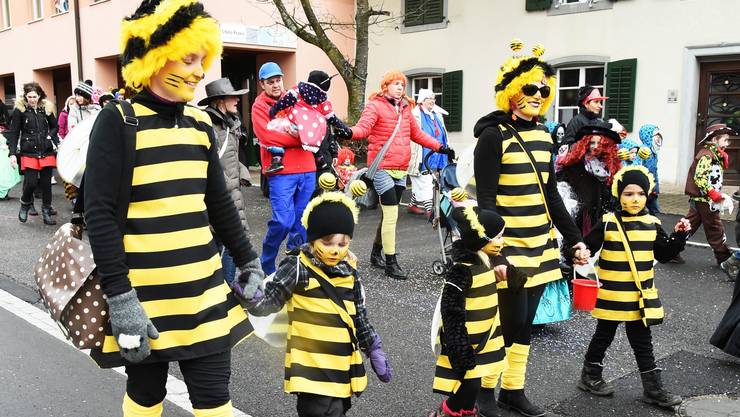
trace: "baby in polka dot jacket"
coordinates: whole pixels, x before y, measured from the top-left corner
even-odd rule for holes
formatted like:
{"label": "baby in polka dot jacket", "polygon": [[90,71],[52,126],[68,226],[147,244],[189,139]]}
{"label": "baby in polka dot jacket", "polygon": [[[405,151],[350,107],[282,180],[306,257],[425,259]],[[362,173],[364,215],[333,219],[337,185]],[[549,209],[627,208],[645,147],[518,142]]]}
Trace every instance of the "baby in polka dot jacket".
{"label": "baby in polka dot jacket", "polygon": [[[318,151],[327,131],[327,124],[334,126],[336,136],[348,138],[352,136],[351,129],[334,114],[331,102],[327,99],[327,92],[330,86],[332,77],[320,70],[315,70],[310,72],[306,82],[299,82],[297,86],[287,92],[270,110],[269,115],[273,119],[281,113],[285,115],[288,123],[282,122],[286,127],[296,132],[304,149],[314,153]],[[281,156],[284,152],[283,148],[275,147],[267,148],[273,155],[271,167],[268,171],[277,172],[282,165]]]}

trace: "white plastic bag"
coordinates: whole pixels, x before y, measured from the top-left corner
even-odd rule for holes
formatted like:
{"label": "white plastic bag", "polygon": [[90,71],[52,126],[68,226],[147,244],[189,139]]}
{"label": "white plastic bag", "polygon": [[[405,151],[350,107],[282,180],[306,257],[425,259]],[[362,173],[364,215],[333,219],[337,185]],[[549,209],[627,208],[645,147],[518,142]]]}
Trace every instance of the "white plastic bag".
{"label": "white plastic bag", "polygon": [[57,169],[63,180],[79,188],[86,165],[86,159],[89,143],[89,139],[92,128],[98,114],[83,120],[72,129],[58,147],[57,154]]}

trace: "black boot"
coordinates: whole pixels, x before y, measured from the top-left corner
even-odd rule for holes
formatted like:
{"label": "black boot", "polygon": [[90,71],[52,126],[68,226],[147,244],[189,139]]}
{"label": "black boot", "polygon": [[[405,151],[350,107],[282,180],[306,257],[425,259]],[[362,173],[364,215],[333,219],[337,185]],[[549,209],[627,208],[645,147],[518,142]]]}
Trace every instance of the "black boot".
{"label": "black boot", "polygon": [[32,202],[30,205],[30,208],[28,212],[28,215],[33,216],[38,216],[39,213],[38,212],[35,208],[34,204]]}
{"label": "black boot", "polygon": [[511,410],[517,412],[522,415],[528,417],[538,417],[545,416],[546,412],[541,408],[531,403],[525,395],[523,389],[515,390],[511,390],[501,389],[499,395],[497,405],[506,410]]}
{"label": "black boot", "polygon": [[661,370],[657,368],[651,371],[643,372],[640,374],[642,381],[644,390],[642,400],[643,402],[661,407],[670,409],[682,403],[682,398],[679,396],[671,393],[663,388],[661,377]]}
{"label": "black boot", "polygon": [[582,371],[581,378],[576,385],[582,390],[598,396],[610,396],[614,394],[614,389],[612,385],[605,381],[602,377],[603,365],[595,363],[585,362]]}
{"label": "black boot", "polygon": [[28,204],[24,203],[21,200],[20,212],[19,210],[18,218],[20,222],[24,223],[26,222],[28,218],[29,212],[32,206],[32,204]]}
{"label": "black boot", "polygon": [[385,274],[390,277],[399,280],[405,280],[408,278],[407,275],[401,268],[397,261],[397,254],[391,255],[386,255],[385,264]]}
{"label": "black boot", "polygon": [[373,245],[370,260],[371,265],[377,267],[381,268],[385,268],[386,264],[383,255],[382,245],[373,242]]}
{"label": "black boot", "polygon": [[44,224],[49,225],[55,225],[57,224],[55,220],[52,216],[50,209],[50,207],[44,206],[42,206],[42,217]]}
{"label": "black boot", "polygon": [[51,206],[48,206],[50,214],[52,215],[56,215],[58,214],[54,207],[50,205]]}
{"label": "black boot", "polygon": [[495,388],[484,388],[482,387],[479,392],[477,397],[476,402],[478,409],[478,413],[480,417],[500,417],[499,410],[496,403]]}

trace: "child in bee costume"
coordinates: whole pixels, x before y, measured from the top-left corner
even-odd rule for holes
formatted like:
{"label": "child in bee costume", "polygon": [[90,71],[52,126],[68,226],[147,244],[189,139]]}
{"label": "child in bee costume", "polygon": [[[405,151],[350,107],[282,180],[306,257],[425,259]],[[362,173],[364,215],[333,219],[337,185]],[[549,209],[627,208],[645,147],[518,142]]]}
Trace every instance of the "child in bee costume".
{"label": "child in bee costume", "polygon": [[580,389],[601,396],[608,396],[614,394],[614,388],[602,378],[603,363],[607,348],[611,345],[620,322],[624,322],[627,336],[636,358],[644,389],[642,401],[664,407],[672,407],[681,403],[681,397],[672,394],[665,389],[661,380],[661,370],[656,367],[651,336],[651,326],[662,323],[664,314],[654,280],[653,264],[655,260],[662,263],[667,262],[683,250],[690,226],[687,219],[680,219],[669,237],[663,230],[657,218],[649,214],[645,206],[647,199],[654,185],[653,177],[645,167],[639,166],[623,167],[615,176],[612,186],[612,195],[620,201],[621,211],[605,214],[586,237],[585,242],[591,251],[601,250],[599,259],[598,272],[602,286],[598,291],[598,298],[592,314],[597,321],[596,329],[586,353],[581,378],[577,384]]}
{"label": "child in bee costume", "polygon": [[[439,333],[441,352],[437,359],[433,390],[448,397],[430,417],[477,416],[478,411],[475,407],[483,376],[500,374],[504,367],[505,351],[498,309],[498,296],[496,292],[497,277],[492,265],[506,264],[506,260],[500,254],[503,244],[504,221],[495,211],[476,207],[456,207],[452,214],[460,229],[461,237],[455,244],[453,255],[454,264],[446,274],[440,305],[442,327]],[[510,264],[507,269],[507,279],[510,288],[522,288],[527,277]]]}
{"label": "child in bee costume", "polygon": [[193,0],[146,0],[122,24],[122,75],[128,87],[137,91],[131,102],[112,102],[99,112],[91,133],[84,184],[84,194],[88,234],[103,292],[107,297],[109,323],[104,325],[105,340],[90,353],[101,368],[125,366],[127,380],[123,406],[123,417],[159,417],[162,413],[170,362],[178,361],[196,417],[229,417],[233,415],[229,392],[231,369],[231,349],[253,332],[241,305],[224,280],[214,232],[233,256],[240,279],[258,286],[264,276],[225,183],[210,118],[204,111],[186,105],[211,62],[220,57],[222,48],[218,23],[205,12],[202,4]]}
{"label": "child in bee costume", "polygon": [[298,417],[344,417],[351,406],[351,395],[360,395],[367,386],[367,378],[360,351],[369,357],[374,371],[382,382],[390,382],[392,372],[379,336],[370,324],[364,301],[364,292],[357,270],[357,259],[349,248],[359,211],[352,199],[341,192],[326,192],[309,202],[301,221],[306,228],[308,243],[282,261],[272,281],[265,281],[264,290],[245,288],[244,303],[250,314],[261,316],[277,312],[287,304],[289,326],[286,352],[284,388],[286,393],[297,394]]}

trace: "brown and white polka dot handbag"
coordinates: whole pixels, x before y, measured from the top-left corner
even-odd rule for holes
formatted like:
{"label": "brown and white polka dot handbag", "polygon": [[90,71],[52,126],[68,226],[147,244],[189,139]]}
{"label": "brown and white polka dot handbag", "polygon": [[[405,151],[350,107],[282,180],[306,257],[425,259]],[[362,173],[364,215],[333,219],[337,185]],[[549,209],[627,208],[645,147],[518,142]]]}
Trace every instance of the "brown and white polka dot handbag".
{"label": "brown and white polka dot handbag", "polygon": [[86,349],[103,346],[104,329],[108,321],[108,306],[101,288],[99,279],[95,273],[95,265],[89,243],[81,239],[82,231],[79,226],[68,223],[60,227],[44,250],[34,269],[35,278],[43,302],[52,317],[59,325],[66,337],[79,349]]}

